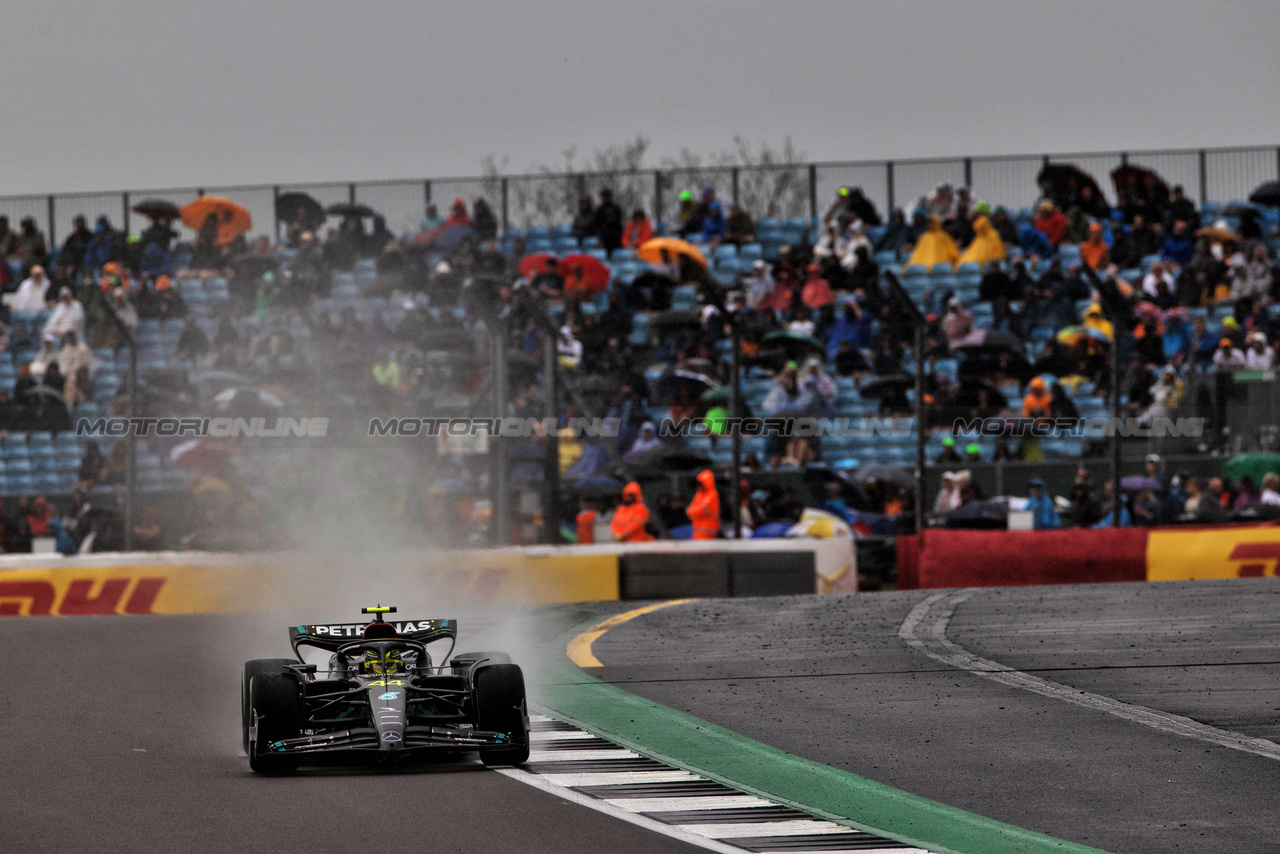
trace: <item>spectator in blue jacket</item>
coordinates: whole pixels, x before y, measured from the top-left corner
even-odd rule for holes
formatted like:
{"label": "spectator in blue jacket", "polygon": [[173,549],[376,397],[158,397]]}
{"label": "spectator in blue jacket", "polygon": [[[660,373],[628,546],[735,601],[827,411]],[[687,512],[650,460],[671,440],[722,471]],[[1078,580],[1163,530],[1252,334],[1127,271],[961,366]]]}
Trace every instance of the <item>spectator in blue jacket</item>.
{"label": "spectator in blue jacket", "polygon": [[1042,258],[1050,257],[1053,253],[1053,246],[1044,234],[1029,224],[1025,224],[1019,228],[1019,236],[1022,248],[1027,255],[1035,255]]}
{"label": "spectator in blue jacket", "polygon": [[1163,260],[1172,262],[1181,266],[1190,262],[1194,252],[1194,244],[1185,221],[1179,220],[1174,223],[1173,230],[1164,241],[1161,254]]}
{"label": "spectator in blue jacket", "polygon": [[[1113,482],[1109,479],[1105,484],[1104,489],[1106,496],[1106,500],[1103,505],[1106,512],[1102,520],[1093,526],[1096,529],[1112,527],[1115,503],[1113,492]],[[1120,526],[1127,527],[1133,525],[1126,498],[1121,494],[1120,501]]]}
{"label": "spectator in blue jacket", "polygon": [[1033,529],[1038,530],[1052,530],[1060,527],[1060,520],[1052,497],[1048,495],[1044,480],[1038,478],[1029,481],[1029,496],[1026,509],[1033,513]]}
{"label": "spectator in blue jacket", "polygon": [[717,243],[725,236],[726,220],[722,204],[718,201],[712,201],[707,205],[706,214],[703,220],[701,233],[704,241],[710,243]]}

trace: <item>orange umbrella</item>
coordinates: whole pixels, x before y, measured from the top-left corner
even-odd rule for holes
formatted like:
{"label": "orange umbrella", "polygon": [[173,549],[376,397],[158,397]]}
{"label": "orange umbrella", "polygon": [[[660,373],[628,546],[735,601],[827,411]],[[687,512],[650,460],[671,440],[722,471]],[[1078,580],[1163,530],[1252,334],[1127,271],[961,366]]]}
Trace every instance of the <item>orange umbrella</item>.
{"label": "orange umbrella", "polygon": [[525,256],[520,260],[519,269],[521,275],[528,279],[547,273],[561,273],[557,267],[558,259],[553,255],[546,253],[537,253]]}
{"label": "orange umbrella", "polygon": [[642,244],[636,253],[639,258],[654,264],[661,262],[661,250],[666,249],[673,260],[677,260],[681,254],[686,255],[705,268],[709,266],[707,260],[697,247],[683,239],[668,237],[650,239]]}
{"label": "orange umbrella", "polygon": [[247,209],[223,196],[203,196],[181,208],[181,217],[184,225],[197,232],[202,228],[210,215],[215,216],[218,225],[216,245],[224,245],[230,243],[236,236],[249,231],[252,227],[251,215]]}
{"label": "orange umbrella", "polygon": [[589,297],[607,289],[612,273],[608,266],[593,256],[582,254],[571,254],[560,259],[558,266],[565,276],[565,293],[581,297]]}

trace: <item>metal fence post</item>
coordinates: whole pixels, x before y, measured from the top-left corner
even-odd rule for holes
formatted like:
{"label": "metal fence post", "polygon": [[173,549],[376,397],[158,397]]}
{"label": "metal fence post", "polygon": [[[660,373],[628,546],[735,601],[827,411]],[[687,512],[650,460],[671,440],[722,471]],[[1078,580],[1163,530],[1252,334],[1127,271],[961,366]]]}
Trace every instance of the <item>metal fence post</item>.
{"label": "metal fence post", "polygon": [[51,194],[47,197],[47,215],[49,239],[49,245],[51,248],[57,244],[55,217],[55,196]]}
{"label": "metal fence post", "polygon": [[817,219],[818,213],[817,186],[817,169],[816,164],[811,163],[808,170],[809,184],[810,220]]}
{"label": "metal fence post", "polygon": [[355,205],[356,201],[356,183],[349,183],[348,188],[349,204]]}
{"label": "metal fence post", "polygon": [[1128,166],[1128,152],[1121,152],[1120,157],[1122,166]]}
{"label": "metal fence post", "polygon": [[731,171],[732,197],[732,203],[735,207],[740,204],[740,197],[739,186],[740,172],[739,167],[734,166]]}
{"label": "metal fence post", "polygon": [[501,195],[501,204],[502,226],[504,231],[510,227],[509,216],[509,190],[508,177],[501,177],[500,191]]}
{"label": "metal fence post", "polygon": [[1202,206],[1207,202],[1208,198],[1207,171],[1207,155],[1205,150],[1201,149],[1198,153],[1199,175],[1199,181],[1200,193],[1199,191],[1200,205]]}
{"label": "metal fence post", "polygon": [[656,232],[659,223],[663,221],[663,200],[662,185],[663,181],[661,172],[655,169],[653,175],[654,192],[653,203],[653,226]]}
{"label": "metal fence post", "polygon": [[1277,179],[1280,179],[1280,147],[1277,147],[1276,151]]}
{"label": "metal fence post", "polygon": [[430,204],[432,200],[432,182],[429,180],[424,180],[424,208],[425,210],[425,205]]}
{"label": "metal fence post", "polygon": [[886,202],[889,214],[895,209],[895,180],[894,161],[886,161]]}
{"label": "metal fence post", "polygon": [[123,230],[126,237],[130,232],[130,216],[129,193],[126,192],[122,194],[122,214]]}
{"label": "metal fence post", "polygon": [[972,188],[972,157],[965,157],[963,161],[964,186]]}
{"label": "metal fence post", "polygon": [[273,222],[274,226],[273,237],[277,242],[280,237],[280,229],[281,219],[279,211],[279,198],[281,194],[279,184],[272,187],[273,195]]}

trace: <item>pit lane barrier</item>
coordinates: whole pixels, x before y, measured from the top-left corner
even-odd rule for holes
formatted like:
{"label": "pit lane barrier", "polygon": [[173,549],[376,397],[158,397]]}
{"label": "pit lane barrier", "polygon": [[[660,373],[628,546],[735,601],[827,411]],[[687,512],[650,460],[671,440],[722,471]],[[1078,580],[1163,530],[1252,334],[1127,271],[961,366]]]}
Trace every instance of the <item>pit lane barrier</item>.
{"label": "pit lane barrier", "polygon": [[800,538],[763,543],[723,541],[431,551],[411,551],[383,554],[372,560],[339,555],[273,554],[234,555],[191,552],[115,553],[80,556],[0,555],[0,616],[185,614],[266,610],[288,601],[292,584],[323,585],[337,579],[350,583],[353,571],[403,584],[419,580],[433,591],[441,606],[487,603],[530,605],[627,599],[852,591],[857,585],[853,541]]}
{"label": "pit lane barrier", "polygon": [[1280,526],[1268,525],[1186,526],[1159,528],[1072,529],[1051,531],[988,531],[928,530],[916,535],[897,537],[897,587],[905,589],[1190,580],[1274,576],[1280,574]]}

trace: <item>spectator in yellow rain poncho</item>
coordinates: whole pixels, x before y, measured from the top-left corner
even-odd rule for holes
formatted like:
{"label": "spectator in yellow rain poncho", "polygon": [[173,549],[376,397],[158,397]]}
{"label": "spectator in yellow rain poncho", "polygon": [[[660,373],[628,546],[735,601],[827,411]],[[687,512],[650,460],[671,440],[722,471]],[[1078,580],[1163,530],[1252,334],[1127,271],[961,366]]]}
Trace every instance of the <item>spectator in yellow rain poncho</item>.
{"label": "spectator in yellow rain poncho", "polygon": [[998,233],[986,214],[977,216],[973,223],[975,238],[959,257],[958,263],[962,264],[972,262],[984,267],[992,261],[1003,261],[1006,256],[1003,243]]}
{"label": "spectator in yellow rain poncho", "polygon": [[916,265],[924,265],[930,269],[935,265],[946,263],[954,266],[960,254],[954,239],[942,229],[941,222],[937,216],[930,216],[926,232],[919,237],[914,250],[907,262],[907,266]]}
{"label": "spectator in yellow rain poncho", "polygon": [[1083,326],[1093,328],[1104,334],[1108,340],[1114,340],[1114,332],[1113,325],[1110,321],[1106,320],[1100,305],[1094,303],[1089,306],[1084,314],[1082,322]]}

